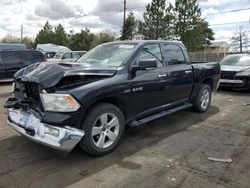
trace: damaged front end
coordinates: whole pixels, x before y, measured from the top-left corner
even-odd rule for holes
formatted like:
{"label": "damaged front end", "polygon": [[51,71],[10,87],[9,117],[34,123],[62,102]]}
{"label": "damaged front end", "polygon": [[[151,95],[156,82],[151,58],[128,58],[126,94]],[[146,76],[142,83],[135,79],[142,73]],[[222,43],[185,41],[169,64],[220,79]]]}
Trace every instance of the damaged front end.
{"label": "damaged front end", "polygon": [[49,147],[57,150],[65,154],[69,153],[78,143],[82,139],[84,135],[84,131],[68,126],[64,126],[60,127],[46,124],[42,123],[40,119],[35,116],[32,112],[25,111],[21,109],[9,108],[8,111],[8,125],[14,129],[21,134],[36,142],[40,143]]}
{"label": "damaged front end", "polygon": [[227,66],[222,66],[221,76],[220,81],[220,86],[223,87],[227,87],[235,89],[240,90],[250,89],[250,67],[232,66],[233,67]]}
{"label": "damaged front end", "polygon": [[[16,73],[14,81],[14,96],[7,101],[4,106],[7,110],[8,114],[8,125],[21,134],[32,140],[57,150],[65,154],[69,153],[81,140],[85,134],[84,130],[79,129],[79,122],[75,121],[77,116],[79,117],[81,105],[77,99],[75,101],[73,96],[67,94],[67,89],[84,85],[114,75],[115,71],[89,69],[85,69],[84,67],[77,65],[69,65],[65,66],[57,64],[40,63],[42,64],[35,64],[23,69]],[[59,94],[56,92],[59,90]]]}

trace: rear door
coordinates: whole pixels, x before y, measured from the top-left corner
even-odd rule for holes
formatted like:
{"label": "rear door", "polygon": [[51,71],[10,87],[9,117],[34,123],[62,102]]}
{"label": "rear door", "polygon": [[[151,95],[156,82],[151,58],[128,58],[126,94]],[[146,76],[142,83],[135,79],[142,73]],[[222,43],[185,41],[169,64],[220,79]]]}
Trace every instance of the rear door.
{"label": "rear door", "polygon": [[4,61],[6,70],[6,76],[10,78],[10,77],[14,77],[13,76],[16,72],[22,68],[23,68],[23,64],[21,56],[21,52],[17,51],[3,51],[2,54],[2,60]]}
{"label": "rear door", "polygon": [[188,100],[190,95],[192,91],[193,81],[193,70],[192,65],[188,64],[187,60],[185,59],[184,52],[181,46],[177,44],[176,44],[167,43],[163,45],[164,47],[164,53],[167,66],[168,78],[169,81],[171,81],[171,86],[168,90],[168,95],[172,103],[180,100]]}

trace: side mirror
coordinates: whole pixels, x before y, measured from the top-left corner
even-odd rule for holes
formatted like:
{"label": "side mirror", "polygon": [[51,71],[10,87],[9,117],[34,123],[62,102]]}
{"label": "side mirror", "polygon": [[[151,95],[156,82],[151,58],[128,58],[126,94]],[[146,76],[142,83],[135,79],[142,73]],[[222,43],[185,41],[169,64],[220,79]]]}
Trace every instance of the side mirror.
{"label": "side mirror", "polygon": [[130,70],[133,72],[135,72],[139,70],[144,70],[157,68],[157,61],[154,59],[147,59],[145,60],[141,60],[136,62],[135,65],[131,66]]}

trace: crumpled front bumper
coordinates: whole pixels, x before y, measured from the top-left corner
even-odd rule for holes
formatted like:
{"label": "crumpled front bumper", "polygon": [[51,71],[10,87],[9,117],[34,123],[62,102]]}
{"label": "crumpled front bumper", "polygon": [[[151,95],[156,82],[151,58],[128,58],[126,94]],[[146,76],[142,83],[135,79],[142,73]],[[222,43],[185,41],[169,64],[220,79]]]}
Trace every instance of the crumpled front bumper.
{"label": "crumpled front bumper", "polygon": [[40,119],[39,119],[32,114],[27,112],[20,109],[17,109],[12,108],[8,109],[8,123],[10,127],[11,127],[21,134],[36,142],[40,143],[49,147],[57,150],[65,154],[69,153],[80,141],[83,137],[85,133],[84,131],[68,126],[64,126],[60,127],[41,123]]}

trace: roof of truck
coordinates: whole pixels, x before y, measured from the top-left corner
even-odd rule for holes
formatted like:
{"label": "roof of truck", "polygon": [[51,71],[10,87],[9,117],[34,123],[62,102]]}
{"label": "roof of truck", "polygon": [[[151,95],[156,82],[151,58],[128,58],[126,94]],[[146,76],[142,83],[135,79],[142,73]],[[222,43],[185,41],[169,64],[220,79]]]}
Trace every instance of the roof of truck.
{"label": "roof of truck", "polygon": [[133,44],[131,43],[136,44],[134,43],[138,44],[149,43],[155,42],[166,43],[166,42],[171,43],[180,44],[184,45],[183,44],[181,41],[175,40],[123,40],[125,41],[120,41],[108,42],[111,43],[129,43]]}

